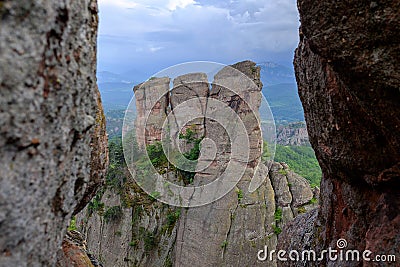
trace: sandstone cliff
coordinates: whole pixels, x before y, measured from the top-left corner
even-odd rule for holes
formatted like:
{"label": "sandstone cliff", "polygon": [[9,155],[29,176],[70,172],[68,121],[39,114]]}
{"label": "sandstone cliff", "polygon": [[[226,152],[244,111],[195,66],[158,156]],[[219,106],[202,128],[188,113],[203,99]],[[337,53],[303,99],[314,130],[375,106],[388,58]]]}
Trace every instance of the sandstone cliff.
{"label": "sandstone cliff", "polygon": [[98,18],[96,1],[0,1],[0,173],[0,266],[55,266],[56,254],[60,247],[72,214],[77,212],[84,207],[104,178],[107,161],[107,140],[105,132],[105,124],[96,83],[96,42]]}
{"label": "sandstone cliff", "polygon": [[[261,147],[261,136],[256,117],[249,109],[258,111],[261,101],[261,86],[259,70],[253,62],[245,61],[232,66],[246,74],[256,85],[242,84],[233,71],[226,67],[215,75],[215,80],[210,91],[206,75],[201,73],[192,73],[174,78],[174,90],[168,94],[170,78],[155,78],[134,88],[138,115],[136,133],[138,145],[143,147],[161,140],[163,121],[172,113],[171,129],[176,124],[181,126],[182,121],[174,108],[184,101],[194,100],[198,105],[191,106],[191,113],[201,114],[200,118],[190,121],[190,127],[197,135],[214,140],[216,144],[216,156],[208,167],[197,173],[190,182],[194,185],[206,184],[214,180],[224,169],[228,161],[228,152],[231,148],[228,134],[223,127],[205,115],[209,110],[212,99],[217,99],[225,103],[239,115],[250,134],[250,160],[244,163],[245,172],[243,177],[234,189],[222,198],[208,205],[192,208],[176,208],[155,201],[138,187],[125,167],[118,172],[124,177],[119,179],[110,174],[107,189],[95,198],[85,211],[78,216],[78,226],[85,235],[88,243],[88,249],[106,266],[248,266],[265,265],[257,260],[257,252],[266,245],[272,250],[276,248],[277,238],[283,225],[291,220],[296,216],[316,207],[317,191],[314,193],[305,179],[292,172],[285,163],[265,162],[259,166],[257,174],[261,180],[266,179],[254,193],[248,191],[250,181],[254,173]],[[169,179],[177,183],[182,182],[173,172],[163,168]],[[232,92],[223,86],[228,84],[234,86],[236,90]],[[183,150],[190,149],[189,143],[183,143]],[[209,159],[200,157],[198,165]],[[277,265],[272,261],[271,266]]]}
{"label": "sandstone cliff", "polygon": [[[321,186],[321,205],[318,213],[296,220],[284,233],[281,248],[302,249],[306,247],[315,247],[320,251],[329,247],[336,248],[336,241],[340,238],[346,239],[348,244],[347,249],[370,250],[374,254],[392,254],[399,260],[400,228],[400,103],[400,76],[399,61],[400,57],[398,31],[400,24],[400,1],[355,1],[345,2],[329,0],[320,1],[298,0],[301,21],[300,43],[296,51],[294,62],[300,97],[303,104],[311,143],[321,166],[323,175]],[[359,262],[325,262],[320,263],[292,263],[293,266],[315,265],[344,266],[359,266],[363,264]],[[375,262],[370,264],[385,266],[386,263]]]}

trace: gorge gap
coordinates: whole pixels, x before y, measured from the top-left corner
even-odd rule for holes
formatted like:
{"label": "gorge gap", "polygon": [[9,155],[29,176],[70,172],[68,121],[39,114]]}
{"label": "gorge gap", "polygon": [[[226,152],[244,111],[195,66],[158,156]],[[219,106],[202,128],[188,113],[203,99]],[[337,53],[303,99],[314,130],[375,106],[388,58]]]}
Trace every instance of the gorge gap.
{"label": "gorge gap", "polygon": [[[85,206],[103,181],[107,164],[107,142],[102,111],[96,85],[96,62],[97,8],[96,1],[53,1],[44,2],[32,1],[0,1],[1,34],[0,45],[0,222],[0,266],[53,266],[71,217]],[[399,260],[400,196],[399,192],[400,160],[400,142],[399,42],[398,37],[400,5],[398,1],[323,1],[299,0],[298,5],[301,19],[300,42],[294,61],[299,92],[305,113],[310,142],[315,151],[322,169],[321,200],[319,209],[299,216],[286,226],[279,236],[278,249],[296,249],[315,248],[320,251],[330,246],[335,247],[338,238],[346,238],[350,249],[370,250],[378,254],[395,254]],[[275,211],[270,210],[269,216],[259,216],[250,220],[244,216],[246,211],[233,218],[248,221],[257,229],[262,229],[263,219],[275,221]],[[220,238],[221,244],[211,246],[225,252],[221,257],[227,259],[232,241]],[[319,262],[318,266],[359,266],[364,263]],[[154,234],[143,231],[149,252],[153,248]],[[204,258],[200,255],[190,261],[187,257],[180,258],[191,266]],[[318,265],[311,262],[284,263],[280,265],[306,266]],[[60,257],[59,266],[70,266],[69,258]],[[234,203],[239,201],[239,194],[235,192],[229,197]],[[104,225],[104,229],[118,236],[118,230],[108,229],[112,224]],[[227,225],[231,225],[231,217],[223,216]],[[173,214],[169,225],[178,225]],[[117,199],[111,199],[111,207],[118,205]],[[240,229],[229,227],[231,235]],[[214,256],[209,258],[210,262],[221,261]],[[274,189],[272,182],[264,188]],[[82,261],[90,266],[87,256]],[[219,212],[230,215],[225,208]],[[130,223],[137,213],[133,210]],[[187,218],[181,211],[179,218]]]}

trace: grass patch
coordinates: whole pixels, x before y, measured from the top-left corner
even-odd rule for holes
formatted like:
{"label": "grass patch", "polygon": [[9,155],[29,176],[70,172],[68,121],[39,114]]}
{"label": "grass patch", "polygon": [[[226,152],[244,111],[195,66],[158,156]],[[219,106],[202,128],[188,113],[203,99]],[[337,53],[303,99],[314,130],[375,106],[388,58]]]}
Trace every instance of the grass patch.
{"label": "grass patch", "polygon": [[69,231],[77,230],[76,223],[76,216],[73,216],[70,222],[70,224],[67,229]]}

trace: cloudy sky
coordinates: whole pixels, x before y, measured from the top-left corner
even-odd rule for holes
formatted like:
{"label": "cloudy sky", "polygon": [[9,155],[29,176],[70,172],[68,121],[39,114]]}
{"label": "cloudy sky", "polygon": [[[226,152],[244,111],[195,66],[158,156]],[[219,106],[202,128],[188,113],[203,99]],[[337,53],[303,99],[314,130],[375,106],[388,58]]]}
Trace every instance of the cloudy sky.
{"label": "cloudy sky", "polygon": [[228,64],[247,59],[258,62],[271,61],[287,65],[291,64],[294,50],[298,42],[298,30],[299,22],[296,4],[296,0],[230,0],[226,1],[212,0],[99,0],[100,21],[98,55],[98,71],[110,71],[118,73],[135,72],[148,76],[172,65],[189,61],[213,61]]}

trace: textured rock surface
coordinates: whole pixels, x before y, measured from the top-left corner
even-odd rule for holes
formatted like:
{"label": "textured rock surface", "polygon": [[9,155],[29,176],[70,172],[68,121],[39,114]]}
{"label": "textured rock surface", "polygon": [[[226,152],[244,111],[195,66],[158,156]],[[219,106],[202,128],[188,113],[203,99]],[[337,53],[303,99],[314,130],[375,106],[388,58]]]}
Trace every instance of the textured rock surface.
{"label": "textured rock surface", "polygon": [[0,1],[0,8],[0,194],[0,266],[51,266],[55,264],[57,251],[60,247],[72,214],[84,206],[95,188],[102,182],[107,158],[105,128],[96,82],[96,42],[98,18],[96,1]]}
{"label": "textured rock surface", "polygon": [[168,112],[167,107],[169,106],[168,97],[170,79],[165,77],[166,78],[153,78],[146,82],[138,85],[134,87],[137,114],[136,131],[137,144],[142,148],[152,142],[161,140],[162,128],[164,122]]}
{"label": "textured rock surface", "polygon": [[[209,85],[206,74],[202,73],[192,73],[180,76],[174,79],[173,84],[173,88],[170,94],[170,102],[171,110],[174,114],[174,121],[169,123],[176,131],[176,135],[178,130],[182,128],[183,133],[188,127],[194,132],[196,138],[202,138],[205,134],[205,119],[207,103],[207,99],[209,92]],[[174,113],[174,110],[180,105],[191,99],[196,100],[196,104],[191,106],[188,110],[189,114],[185,114],[185,112],[179,112],[179,115]],[[178,144],[182,151],[187,152],[191,147],[187,142],[187,140],[180,139]],[[187,122],[187,119],[190,115],[197,114],[198,118]],[[175,140],[176,136],[171,137]]]}
{"label": "textured rock surface", "polygon": [[[257,261],[257,252],[266,246],[271,250],[276,248],[278,235],[281,227],[299,214],[318,206],[310,201],[314,195],[306,180],[291,171],[285,163],[261,164],[257,173],[264,181],[256,191],[250,193],[248,189],[261,148],[260,130],[255,115],[249,112],[251,107],[257,111],[261,101],[259,69],[252,62],[244,61],[233,66],[245,73],[259,86],[241,82],[236,73],[226,69],[221,70],[215,77],[215,83],[210,91],[205,74],[195,73],[178,77],[174,81],[175,88],[162,104],[156,105],[160,115],[155,121],[166,118],[163,111],[169,111],[173,113],[178,104],[191,99],[199,98],[198,114],[208,115],[211,99],[217,99],[226,103],[238,113],[250,133],[250,162],[244,163],[245,174],[235,188],[221,199],[205,206],[185,209],[172,208],[152,200],[142,192],[125,170],[126,180],[122,188],[115,190],[107,190],[99,201],[106,206],[94,213],[81,213],[78,217],[78,226],[87,235],[88,249],[107,266],[262,266],[267,263]],[[216,157],[210,166],[195,175],[193,184],[198,185],[208,183],[216,178],[223,171],[229,156],[230,141],[224,128],[211,119],[195,120],[193,128],[216,142]],[[136,92],[139,96],[138,114],[151,114],[149,103],[136,86]],[[122,206],[122,215],[117,221],[105,222],[107,210],[114,206]],[[149,132],[150,136],[146,137],[147,142],[159,141],[160,126],[152,126],[155,131]],[[146,97],[154,100],[153,90],[146,90]],[[156,78],[151,81],[157,88],[160,81]],[[142,118],[138,118],[139,125],[144,125]],[[162,78],[165,86],[168,78]],[[270,266],[276,266],[275,262],[269,262]],[[224,88],[234,88],[236,92]],[[180,121],[175,113],[175,121]],[[198,97],[206,98],[206,102]],[[194,80],[199,82],[187,83]]]}
{"label": "textured rock surface", "polygon": [[277,128],[277,143],[281,145],[291,145],[298,146],[305,145],[309,146],[310,144],[309,142],[307,129],[305,123],[301,122],[297,122],[299,123],[293,123],[286,125],[279,125]]}
{"label": "textured rock surface", "polygon": [[[348,243],[348,249],[370,250],[375,254],[395,254],[399,259],[400,233],[400,152],[400,78],[399,60],[400,54],[400,44],[397,32],[400,25],[400,1],[366,1],[342,2],[326,0],[318,2],[307,0],[300,0],[298,3],[302,25],[300,31],[301,40],[294,59],[299,92],[303,105],[311,143],[322,168],[323,178],[321,185],[321,207],[318,214],[315,231],[315,244],[318,250],[329,247],[336,247],[336,239],[345,238]],[[356,266],[360,264],[356,262],[329,262],[329,266]],[[294,236],[293,244],[299,244],[302,235]],[[301,227],[300,221],[292,226]]]}
{"label": "textured rock surface", "polygon": [[[126,189],[130,191],[128,200],[125,194],[111,190],[105,191],[101,199],[104,208],[97,210],[86,209],[77,216],[77,224],[81,232],[85,234],[89,252],[95,256],[105,266],[168,266],[167,263],[172,262],[171,257],[175,242],[176,231],[175,227],[175,223],[179,216],[180,210],[176,209],[150,199],[148,195],[143,192],[135,185],[131,185],[130,189],[126,183]],[[121,207],[121,212],[120,216],[110,219],[105,214],[111,207]],[[128,183],[135,183],[132,180]]]}
{"label": "textured rock surface", "polygon": [[[260,105],[261,93],[260,70],[253,62],[245,61],[232,66],[237,69],[255,81],[255,84],[247,81],[230,68],[224,68],[215,75],[212,88],[210,92],[210,98],[219,100],[232,108],[238,115],[243,122],[249,134],[250,159],[248,164],[244,163],[246,171],[236,188],[221,199],[207,205],[189,209],[183,214],[178,227],[177,244],[174,260],[177,266],[205,266],[235,265],[239,266],[244,264],[252,266],[257,263],[256,254],[257,247],[261,247],[268,242],[268,234],[272,232],[272,227],[266,223],[256,224],[256,218],[263,218],[267,216],[265,206],[270,205],[274,211],[273,204],[266,202],[266,191],[271,192],[272,190],[264,185],[255,192],[251,194],[247,191],[250,180],[254,173],[255,159],[260,156],[261,140],[258,122],[251,110],[258,111]],[[194,184],[207,183],[218,177],[225,169],[230,156],[229,152],[233,142],[218,121],[206,119],[206,137],[214,141],[217,148],[216,156],[212,164],[206,169],[194,177]],[[201,248],[199,244],[208,244]],[[213,110],[206,110],[211,114]],[[235,162],[235,157],[230,159]],[[267,171],[262,174],[267,176]],[[242,196],[238,197],[239,191]]]}
{"label": "textured rock surface", "polygon": [[[111,189],[105,192],[99,201],[105,206],[94,212],[87,208],[77,215],[77,225],[79,229],[85,236],[89,253],[105,266],[209,266],[214,263],[220,266],[262,266],[267,263],[257,261],[257,251],[267,246],[269,250],[276,249],[278,235],[273,231],[281,228],[296,216],[304,212],[316,208],[317,204],[308,203],[312,196],[308,196],[310,188],[303,188],[304,179],[287,169],[286,165],[274,162],[270,171],[262,164],[260,174],[266,176],[266,180],[256,192],[246,194],[242,183],[236,189],[219,201],[205,207],[185,209],[177,209],[152,200],[135,185],[132,179],[125,185],[125,192],[121,193]],[[122,206],[122,216],[114,220],[107,221],[104,214],[110,208],[116,206]],[[290,201],[283,205],[285,198],[276,191],[282,184],[288,188],[288,182],[289,176],[292,182],[288,191]],[[291,195],[291,191],[299,187],[308,198],[307,202],[302,195],[298,200],[295,194]],[[282,216],[276,220],[275,214],[278,209],[282,209]],[[243,191],[243,198],[238,196],[239,188]],[[268,262],[269,266],[276,266],[275,262]],[[303,208],[299,213],[299,206]]]}
{"label": "textured rock surface", "polygon": [[83,236],[79,232],[72,230],[74,231],[68,231],[63,241],[62,246],[62,250],[59,251],[57,257],[57,267],[67,267],[71,266],[78,267],[94,267],[101,266],[97,260],[87,253],[86,248],[86,242]]}

